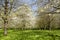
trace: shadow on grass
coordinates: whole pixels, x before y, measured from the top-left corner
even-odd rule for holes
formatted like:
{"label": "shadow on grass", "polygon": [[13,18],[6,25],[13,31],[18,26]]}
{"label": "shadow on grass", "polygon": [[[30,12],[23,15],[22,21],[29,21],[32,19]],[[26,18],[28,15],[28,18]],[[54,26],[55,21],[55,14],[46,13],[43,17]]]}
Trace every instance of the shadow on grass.
{"label": "shadow on grass", "polygon": [[51,36],[53,40],[57,40],[55,39],[60,40],[60,36],[55,34],[49,33],[48,32],[48,36]]}

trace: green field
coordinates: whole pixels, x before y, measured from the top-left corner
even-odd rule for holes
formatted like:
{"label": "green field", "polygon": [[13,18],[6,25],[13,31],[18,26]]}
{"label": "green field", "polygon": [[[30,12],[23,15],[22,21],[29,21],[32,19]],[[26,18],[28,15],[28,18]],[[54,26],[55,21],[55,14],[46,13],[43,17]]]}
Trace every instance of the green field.
{"label": "green field", "polygon": [[54,30],[50,31],[46,30],[15,30],[17,31],[12,30],[8,30],[8,35],[7,36],[3,36],[3,30],[0,30],[0,40],[60,40],[60,30]]}

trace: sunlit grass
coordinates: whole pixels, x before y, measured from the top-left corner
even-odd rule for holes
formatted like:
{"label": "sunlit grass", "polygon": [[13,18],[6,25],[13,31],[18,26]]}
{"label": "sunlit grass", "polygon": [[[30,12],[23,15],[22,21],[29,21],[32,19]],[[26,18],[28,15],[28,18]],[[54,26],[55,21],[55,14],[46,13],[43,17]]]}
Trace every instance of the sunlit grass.
{"label": "sunlit grass", "polygon": [[0,40],[60,40],[60,30],[54,30],[50,31],[46,30],[18,30],[16,31],[12,30],[8,30],[8,35],[6,36],[3,35],[3,30],[0,30]]}

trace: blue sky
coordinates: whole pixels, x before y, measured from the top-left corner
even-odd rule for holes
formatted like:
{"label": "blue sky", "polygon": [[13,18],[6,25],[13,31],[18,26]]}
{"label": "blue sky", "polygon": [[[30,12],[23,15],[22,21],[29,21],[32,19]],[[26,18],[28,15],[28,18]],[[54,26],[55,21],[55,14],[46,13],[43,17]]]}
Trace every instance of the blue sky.
{"label": "blue sky", "polygon": [[[16,6],[14,6],[15,8],[20,7],[21,4],[26,4],[30,6],[32,10],[32,11],[36,11],[38,8],[39,6],[40,8],[45,6],[45,5],[49,3],[49,0],[39,0],[38,3],[39,1],[38,6],[36,1],[38,0],[17,0],[15,1],[16,5],[15,3]],[[48,9],[51,11],[54,9],[52,8],[53,9]],[[36,2],[36,4],[32,5],[32,4]],[[1,2],[1,0],[0,1],[0,4],[4,2]],[[4,1],[5,0],[3,0],[3,1]]]}
{"label": "blue sky", "polygon": [[37,9],[37,5],[36,4],[31,6],[32,3],[36,2],[36,0],[17,0],[19,1],[18,4],[23,3],[28,5],[33,9],[31,10],[36,10]]}
{"label": "blue sky", "polygon": [[[36,2],[38,0],[16,0],[16,6],[18,7],[22,4],[28,4],[31,8],[33,11],[37,10],[39,4],[39,7],[43,7],[44,5],[48,3],[48,0],[40,0],[41,2],[37,5],[38,4],[31,5],[31,4]],[[1,4],[1,0],[0,0],[0,4]],[[4,1],[5,0],[3,0],[3,1]]]}
{"label": "blue sky", "polygon": [[31,5],[31,4],[36,2],[38,0],[18,0],[20,5],[20,2],[23,3],[30,5],[30,6],[33,11],[37,10],[39,4],[39,7],[43,7],[44,5],[48,3],[49,0],[41,0],[39,1],[43,1],[37,5],[38,4]]}

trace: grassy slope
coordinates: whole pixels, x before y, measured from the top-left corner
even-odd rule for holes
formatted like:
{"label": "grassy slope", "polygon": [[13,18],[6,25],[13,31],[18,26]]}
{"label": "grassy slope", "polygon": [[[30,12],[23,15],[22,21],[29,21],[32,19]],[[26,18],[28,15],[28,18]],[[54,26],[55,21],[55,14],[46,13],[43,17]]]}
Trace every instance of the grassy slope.
{"label": "grassy slope", "polygon": [[22,30],[24,31],[20,30],[16,31],[12,30],[8,30],[8,36],[3,36],[3,32],[4,31],[0,30],[0,40],[60,40],[60,30],[49,31],[47,30]]}

